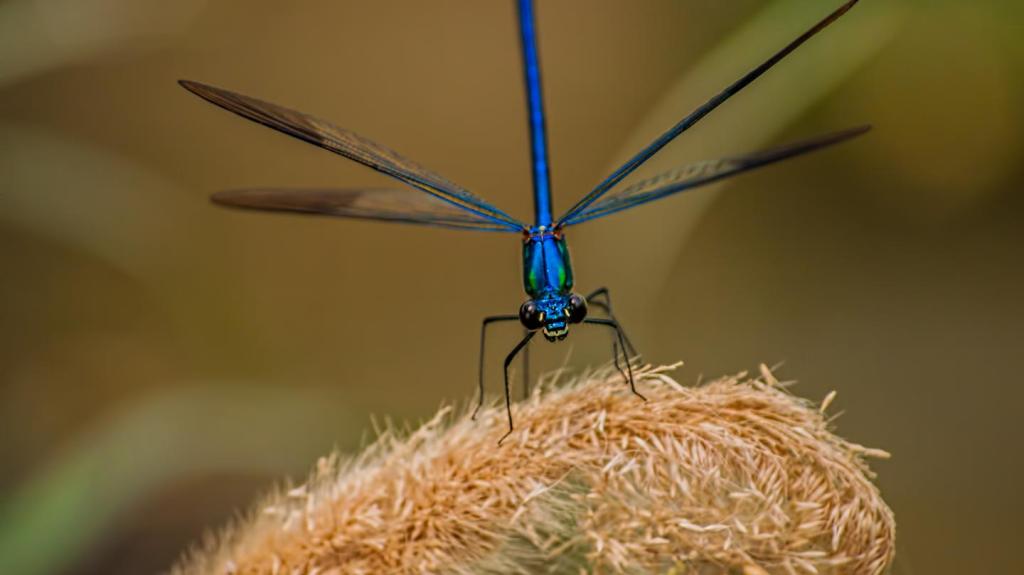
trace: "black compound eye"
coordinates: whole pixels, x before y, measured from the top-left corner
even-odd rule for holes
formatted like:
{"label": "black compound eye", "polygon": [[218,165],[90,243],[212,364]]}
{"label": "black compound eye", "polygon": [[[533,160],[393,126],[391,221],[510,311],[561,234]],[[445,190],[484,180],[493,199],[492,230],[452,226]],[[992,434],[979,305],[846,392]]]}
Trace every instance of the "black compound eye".
{"label": "black compound eye", "polygon": [[586,300],[582,297],[576,294],[572,294],[569,299],[568,304],[565,310],[570,323],[579,323],[583,321],[587,314],[587,307]]}
{"label": "black compound eye", "polygon": [[519,313],[519,317],[523,326],[530,330],[535,330],[539,329],[543,326],[544,314],[538,307],[533,300],[528,300],[522,304]]}

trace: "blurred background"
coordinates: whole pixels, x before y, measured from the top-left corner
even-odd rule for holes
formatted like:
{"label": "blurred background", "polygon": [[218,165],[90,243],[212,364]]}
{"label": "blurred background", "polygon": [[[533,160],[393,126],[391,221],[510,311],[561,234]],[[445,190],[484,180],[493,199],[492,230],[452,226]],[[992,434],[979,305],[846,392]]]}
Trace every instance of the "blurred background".
{"label": "blurred background", "polygon": [[[0,573],[26,574],[159,573],[207,529],[221,525],[286,476],[300,480],[317,457],[335,448],[352,453],[372,432],[372,416],[416,424],[443,403],[472,401],[480,317],[515,312],[522,300],[518,237],[382,224],[225,211],[207,203],[211,191],[248,186],[382,186],[391,182],[365,168],[217,109],[176,86],[179,77],[204,81],[319,115],[382,142],[526,219],[532,213],[524,106],[513,3],[468,0],[280,3],[263,0],[3,0],[0,4],[0,550]],[[840,434],[895,455],[873,467],[899,522],[897,573],[1024,572],[1019,546],[1022,390],[1017,373],[1024,318],[1024,162],[1024,3],[1007,1],[868,0],[658,155],[637,176],[871,121],[874,132],[849,144],[568,231],[580,291],[610,286],[618,315],[649,362],[687,362],[675,375],[684,383],[784,361],[780,378],[800,380],[793,392],[816,401],[837,389]],[[837,6],[840,0],[541,1],[538,7],[556,207],[565,208],[643,144]],[[578,330],[564,344],[534,346],[534,369],[583,368],[608,361],[606,334]],[[491,397],[500,392],[500,360],[520,331],[497,327],[487,362]]]}

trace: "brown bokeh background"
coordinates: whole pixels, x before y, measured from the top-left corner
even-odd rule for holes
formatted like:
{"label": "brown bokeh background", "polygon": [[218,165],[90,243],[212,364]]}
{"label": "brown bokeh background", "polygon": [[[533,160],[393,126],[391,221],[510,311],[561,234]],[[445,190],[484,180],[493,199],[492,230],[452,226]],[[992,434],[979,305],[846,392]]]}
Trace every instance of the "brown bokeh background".
{"label": "brown bokeh background", "polygon": [[[385,143],[524,218],[531,214],[526,129],[512,2],[307,2],[288,7],[270,1],[7,0],[0,11],[0,572],[32,574],[145,573],[166,569],[182,549],[285,476],[300,478],[316,458],[334,447],[352,452],[372,431],[371,416],[418,422],[443,402],[472,399],[480,317],[516,311],[521,300],[517,237],[224,211],[206,201],[214,190],[257,185],[387,185],[379,174],[216,109],[174,85],[178,77],[205,81],[314,113]],[[1024,570],[1016,545],[1022,511],[1019,406],[1024,397],[1014,365],[1021,346],[1024,225],[1023,5],[1007,1],[864,0],[853,12],[664,151],[638,174],[871,121],[877,129],[858,142],[569,231],[579,287],[610,286],[619,315],[650,362],[686,361],[676,376],[683,382],[780,362],[796,393],[816,400],[837,389],[841,434],[895,455],[875,468],[899,522],[897,573],[1010,573]],[[538,6],[556,205],[563,209],[649,139],[829,11],[838,1],[545,1]],[[565,344],[535,346],[535,368],[594,365],[608,360],[605,334],[577,331]],[[497,329],[488,361],[490,393],[498,394],[500,357],[519,331]]]}

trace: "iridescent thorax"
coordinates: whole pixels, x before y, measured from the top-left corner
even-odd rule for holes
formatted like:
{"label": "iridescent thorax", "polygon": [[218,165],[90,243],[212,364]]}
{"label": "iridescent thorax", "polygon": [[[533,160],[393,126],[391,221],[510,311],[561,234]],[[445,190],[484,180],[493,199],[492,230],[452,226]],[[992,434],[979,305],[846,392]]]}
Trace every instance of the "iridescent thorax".
{"label": "iridescent thorax", "polygon": [[573,277],[568,249],[563,232],[559,229],[549,229],[540,225],[524,233],[523,256],[524,278],[524,291],[534,299],[553,294],[567,294],[573,286]]}
{"label": "iridescent thorax", "polygon": [[[453,229],[523,234],[523,284],[529,299],[521,305],[518,315],[504,314],[485,317],[481,329],[478,409],[484,404],[484,339],[490,323],[519,321],[527,332],[506,357],[504,364],[506,410],[510,434],[513,430],[508,366],[539,331],[550,341],[564,340],[572,323],[602,326],[613,333],[613,361],[637,396],[630,359],[638,355],[612,312],[610,292],[602,286],[585,297],[572,292],[574,280],[564,228],[604,217],[791,158],[831,146],[865,133],[870,126],[854,128],[770,149],[682,167],[622,188],[618,185],[672,141],[746,87],[819,32],[850,10],[859,0],[848,0],[832,13],[670,127],[555,218],[553,210],[546,129],[533,0],[517,0],[533,181],[534,216],[531,225],[514,217],[458,185],[391,150],[356,133],[304,113],[238,93],[187,80],[179,81],[183,87],[212,103],[248,119],[363,164],[404,184],[400,189],[321,188],[264,188],[218,192],[211,198],[217,203],[232,207],[418,224]],[[604,317],[587,317],[588,300]]]}
{"label": "iridescent thorax", "polygon": [[[575,300],[571,291],[573,286],[573,274],[567,244],[561,229],[538,226],[524,232],[523,255],[523,274],[524,290],[531,299],[525,303],[520,315],[525,325],[531,327],[538,323],[547,339],[554,341],[562,339],[567,335],[569,323],[577,323],[585,317],[585,302]],[[534,316],[534,321],[526,321],[528,316]],[[574,313],[577,307],[583,308]]]}

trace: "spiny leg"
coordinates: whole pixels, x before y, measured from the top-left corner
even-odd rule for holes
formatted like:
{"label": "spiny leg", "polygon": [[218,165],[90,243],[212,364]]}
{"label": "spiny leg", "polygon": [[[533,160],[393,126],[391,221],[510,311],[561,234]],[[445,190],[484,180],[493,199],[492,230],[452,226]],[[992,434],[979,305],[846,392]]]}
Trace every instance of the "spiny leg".
{"label": "spiny leg", "polygon": [[479,410],[483,406],[484,398],[484,371],[485,349],[485,341],[487,328],[491,323],[505,321],[516,321],[519,319],[517,315],[496,315],[483,318],[481,329],[479,363],[478,369],[479,375],[479,394],[478,403],[471,417],[475,420]]}
{"label": "spiny leg", "polygon": [[[588,303],[602,310],[614,321],[618,324],[619,323],[613,312],[610,292],[607,287],[600,287],[586,297]],[[620,324],[620,329],[627,344],[629,352],[634,356],[639,356],[630,339]],[[604,301],[591,301],[602,296]]]}
{"label": "spiny leg", "polygon": [[[529,398],[530,392],[530,355],[529,346],[522,350],[523,382],[523,399],[525,400]],[[530,332],[524,328],[524,329],[524,337]]]}
{"label": "spiny leg", "polygon": [[[630,339],[613,313],[610,292],[607,287],[600,287],[585,297],[588,303],[604,311],[609,317],[613,321],[620,326],[619,330],[622,334],[624,340],[627,345],[626,349],[632,357],[640,357],[640,354],[637,352]],[[614,340],[618,338],[613,338],[613,348],[618,348]],[[596,301],[596,298],[603,297],[603,301]],[[629,360],[629,356],[627,356],[627,361]]]}
{"label": "spiny leg", "polygon": [[[615,367],[621,372],[622,370],[619,361],[619,347],[617,334],[613,333],[612,335],[613,360]],[[602,302],[598,302],[590,302],[590,304],[601,309],[614,320],[614,316],[612,315],[609,307]],[[626,361],[630,361],[630,356],[626,354],[629,351],[635,356],[636,355],[635,350],[628,350],[623,350],[623,355]],[[627,337],[626,344],[631,346]]]}
{"label": "spiny leg", "polygon": [[627,360],[627,367],[630,368],[628,373],[622,367],[619,361],[619,342],[621,338],[618,331],[612,323],[611,320],[595,318],[593,319],[585,319],[583,323],[588,323],[596,325],[604,325],[614,328],[611,334],[613,342],[613,364],[626,381],[632,384],[632,379],[631,366]]}
{"label": "spiny leg", "polygon": [[[613,353],[613,363],[616,369],[626,378],[626,374],[623,370],[619,361],[619,351],[620,349],[618,332],[613,331],[611,334]],[[610,316],[612,321],[615,321],[610,309],[610,301],[607,305],[603,302],[589,302],[594,306],[604,310],[606,314]],[[623,349],[622,355],[626,362],[630,363],[630,357],[627,353],[627,349]]]}
{"label": "spiny leg", "polygon": [[[588,304],[604,311],[606,315],[614,318],[611,307],[610,297],[607,288],[602,287],[597,289],[586,297]],[[619,348],[616,334],[612,334],[613,360],[615,366],[618,371],[623,372],[619,363]],[[600,295],[604,295],[608,302],[605,302],[596,300]],[[626,359],[629,359],[627,355]]]}
{"label": "spiny leg", "polygon": [[508,374],[509,366],[516,356],[529,342],[538,333],[534,331],[530,331],[525,336],[513,349],[508,355],[504,362],[504,385],[506,405],[509,427],[509,431],[498,440],[499,445],[514,431],[511,409],[511,404],[509,380]]}
{"label": "spiny leg", "polygon": [[[618,324],[613,320],[596,318],[592,319],[588,318],[583,323],[595,325],[601,325],[606,326],[614,330],[620,345],[625,350],[625,344],[622,331]],[[630,362],[626,361],[626,369],[627,373],[622,373],[622,369],[618,365],[616,360],[616,365],[619,369],[620,373],[626,378],[630,386],[631,392],[647,402],[646,397],[639,393],[636,389]]]}

